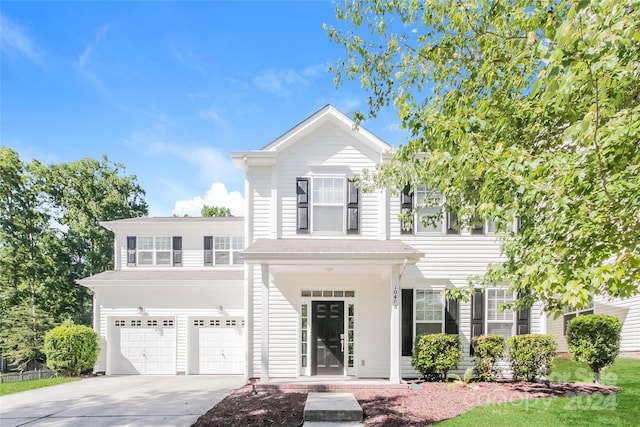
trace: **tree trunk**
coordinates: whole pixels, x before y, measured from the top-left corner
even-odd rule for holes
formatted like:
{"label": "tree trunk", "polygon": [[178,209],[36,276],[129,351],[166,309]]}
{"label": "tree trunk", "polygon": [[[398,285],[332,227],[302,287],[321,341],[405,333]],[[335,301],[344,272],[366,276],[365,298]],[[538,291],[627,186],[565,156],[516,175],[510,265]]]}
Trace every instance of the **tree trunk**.
{"label": "tree trunk", "polygon": [[600,384],[600,372],[594,370],[594,383],[596,384]]}

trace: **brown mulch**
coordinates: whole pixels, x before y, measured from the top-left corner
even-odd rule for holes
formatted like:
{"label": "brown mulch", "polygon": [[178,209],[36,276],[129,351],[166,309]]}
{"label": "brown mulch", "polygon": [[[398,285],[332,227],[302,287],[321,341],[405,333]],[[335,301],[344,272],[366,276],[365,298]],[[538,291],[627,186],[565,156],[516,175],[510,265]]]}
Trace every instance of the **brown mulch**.
{"label": "brown mulch", "polygon": [[[369,427],[417,427],[451,418],[482,404],[506,402],[514,400],[547,397],[566,397],[599,393],[607,395],[619,391],[617,387],[580,383],[552,383],[548,384],[503,382],[487,383],[473,383],[467,386],[459,384],[427,382],[413,382],[420,388],[416,390],[393,388],[382,386],[370,389],[346,390],[353,393],[363,409],[365,425]],[[229,427],[268,426],[289,427],[300,426],[307,393],[300,391],[261,391],[254,393],[252,385],[248,383],[233,392],[196,421],[192,427],[203,427],[224,426]]]}

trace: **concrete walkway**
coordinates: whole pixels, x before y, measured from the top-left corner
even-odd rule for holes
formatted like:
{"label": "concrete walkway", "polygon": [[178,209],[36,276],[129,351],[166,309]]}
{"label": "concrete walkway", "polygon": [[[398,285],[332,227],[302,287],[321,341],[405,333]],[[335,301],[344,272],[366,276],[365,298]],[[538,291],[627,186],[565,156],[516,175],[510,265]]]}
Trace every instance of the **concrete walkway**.
{"label": "concrete walkway", "polygon": [[88,425],[94,427],[120,426],[187,427],[245,381],[242,376],[106,376],[85,379],[75,382],[18,393],[0,397],[0,426],[5,427],[27,426],[32,427],[71,427]]}

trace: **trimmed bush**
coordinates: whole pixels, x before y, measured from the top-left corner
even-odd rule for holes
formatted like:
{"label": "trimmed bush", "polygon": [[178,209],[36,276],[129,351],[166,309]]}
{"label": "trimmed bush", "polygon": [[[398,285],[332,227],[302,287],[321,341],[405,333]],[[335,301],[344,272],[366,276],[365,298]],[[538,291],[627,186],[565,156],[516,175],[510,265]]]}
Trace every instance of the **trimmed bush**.
{"label": "trimmed bush", "polygon": [[556,344],[552,335],[530,334],[526,335],[519,335],[513,336],[508,339],[508,345],[509,349],[508,353],[509,359],[513,373],[513,379],[520,381],[526,381],[530,382],[535,380],[537,376],[550,367],[552,361],[556,354]]}
{"label": "trimmed bush", "polygon": [[460,339],[457,334],[424,334],[416,337],[412,358],[412,365],[423,378],[429,380],[446,380],[448,371],[455,368],[461,357],[462,353]]}
{"label": "trimmed bush", "polygon": [[46,334],[44,344],[44,351],[47,358],[47,366],[61,375],[70,376],[76,376],[83,372],[93,368],[97,359],[99,349],[98,336],[91,328],[81,325],[74,324],[71,320],[67,320],[61,325],[51,330]]}
{"label": "trimmed bush", "polygon": [[482,335],[473,338],[475,368],[477,376],[483,381],[494,381],[499,372],[496,362],[503,357],[506,345],[505,338],[500,335]]}
{"label": "trimmed bush", "polygon": [[596,384],[600,382],[599,376],[601,369],[612,364],[618,355],[620,344],[620,336],[622,325],[619,319],[613,316],[607,315],[581,315],[571,320],[567,326],[567,334],[566,338],[570,350],[577,361],[589,365],[594,374],[594,380]]}

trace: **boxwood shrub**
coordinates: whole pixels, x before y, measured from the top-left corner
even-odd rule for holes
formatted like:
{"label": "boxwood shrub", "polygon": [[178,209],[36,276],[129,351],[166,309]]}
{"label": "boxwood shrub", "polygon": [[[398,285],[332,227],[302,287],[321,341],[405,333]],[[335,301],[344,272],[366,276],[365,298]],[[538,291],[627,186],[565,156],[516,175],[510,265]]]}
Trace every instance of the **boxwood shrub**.
{"label": "boxwood shrub", "polygon": [[508,340],[508,355],[512,370],[514,379],[520,381],[534,381],[538,375],[542,374],[544,370],[549,368],[556,354],[556,344],[553,335],[529,334],[512,336]]}
{"label": "boxwood shrub", "polygon": [[44,352],[47,358],[47,364],[49,368],[62,375],[69,376],[75,376],[80,374],[85,371],[92,369],[96,362],[99,350],[98,337],[96,333],[89,327],[82,325],[76,325],[72,321],[68,320],[61,325],[52,329],[45,335],[44,348]]}
{"label": "boxwood shrub", "polygon": [[620,336],[622,325],[619,319],[613,316],[607,315],[599,315],[592,314],[578,316],[570,321],[567,326],[567,333],[566,337],[569,348],[576,360],[589,365],[594,374],[594,382],[599,383],[599,374],[601,369],[613,363],[618,354],[620,345]]}
{"label": "boxwood shrub", "polygon": [[457,334],[444,334],[424,334],[416,337],[412,358],[412,365],[423,378],[429,380],[446,380],[448,371],[455,368],[461,357],[462,353],[460,339]]}
{"label": "boxwood shrub", "polygon": [[495,363],[503,357],[506,345],[505,338],[500,335],[490,335],[475,336],[473,340],[474,348],[474,358],[476,374],[481,381],[493,381],[500,372]]}

